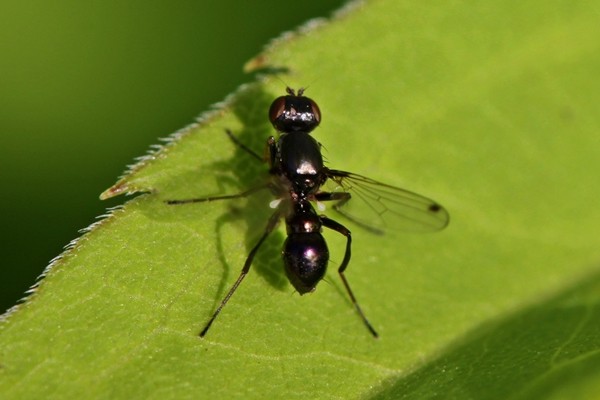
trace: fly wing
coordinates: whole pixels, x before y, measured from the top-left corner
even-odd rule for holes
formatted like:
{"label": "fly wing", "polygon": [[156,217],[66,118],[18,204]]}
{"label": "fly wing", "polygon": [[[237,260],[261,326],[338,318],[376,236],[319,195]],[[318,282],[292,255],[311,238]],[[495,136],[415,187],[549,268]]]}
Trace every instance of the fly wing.
{"label": "fly wing", "polygon": [[375,233],[381,234],[387,231],[433,232],[445,228],[449,222],[449,215],[446,209],[436,202],[420,195],[400,188],[385,184],[357,174],[338,170],[327,170],[327,177],[336,184],[333,192],[345,192],[350,194],[348,198],[343,198],[333,205],[334,209],[350,220]]}

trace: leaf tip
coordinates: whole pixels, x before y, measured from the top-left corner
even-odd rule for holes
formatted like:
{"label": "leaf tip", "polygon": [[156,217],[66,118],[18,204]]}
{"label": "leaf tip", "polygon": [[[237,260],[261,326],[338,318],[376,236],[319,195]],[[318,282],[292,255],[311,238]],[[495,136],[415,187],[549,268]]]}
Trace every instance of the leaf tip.
{"label": "leaf tip", "polygon": [[263,69],[264,67],[268,65],[268,57],[263,53],[255,57],[254,57],[244,64],[243,69],[244,72],[247,73],[253,72],[257,70]]}
{"label": "leaf tip", "polygon": [[126,192],[130,191],[130,187],[124,182],[121,181],[112,186],[108,189],[103,192],[99,196],[101,200],[105,200],[119,195]]}

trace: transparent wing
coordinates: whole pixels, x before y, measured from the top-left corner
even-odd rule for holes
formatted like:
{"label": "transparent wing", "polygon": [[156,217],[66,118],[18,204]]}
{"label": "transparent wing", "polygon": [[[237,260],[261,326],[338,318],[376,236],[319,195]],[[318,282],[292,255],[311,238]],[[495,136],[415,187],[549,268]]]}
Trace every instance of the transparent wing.
{"label": "transparent wing", "polygon": [[334,184],[332,200],[338,200],[332,207],[337,211],[350,220],[375,233],[381,233],[400,230],[415,232],[428,232],[441,230],[449,224],[449,215],[446,209],[434,201],[412,192],[376,181],[358,174],[337,170],[327,170],[327,176]]}

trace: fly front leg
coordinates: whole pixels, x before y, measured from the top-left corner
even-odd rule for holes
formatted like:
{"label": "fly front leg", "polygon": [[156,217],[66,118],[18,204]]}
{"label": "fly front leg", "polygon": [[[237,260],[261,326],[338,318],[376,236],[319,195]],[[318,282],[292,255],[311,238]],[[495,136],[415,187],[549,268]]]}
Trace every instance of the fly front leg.
{"label": "fly front leg", "polygon": [[265,162],[266,160],[253,150],[251,149],[240,141],[237,136],[235,136],[231,130],[227,129],[225,131],[228,136],[233,143],[248,153],[255,158],[262,162]]}
{"label": "fly front leg", "polygon": [[275,173],[274,167],[276,163],[277,155],[278,152],[277,147],[277,141],[274,136],[270,136],[267,141],[265,152],[269,160],[269,165],[271,170],[270,173],[273,174]]}
{"label": "fly front leg", "polygon": [[351,232],[346,227],[335,221],[324,216],[320,217],[323,226],[333,230],[345,236],[347,239],[345,254],[342,262],[338,270],[340,276],[352,302],[354,306],[367,328],[376,339],[379,335],[372,326],[361,309],[345,276],[344,272],[350,262],[351,254]]}

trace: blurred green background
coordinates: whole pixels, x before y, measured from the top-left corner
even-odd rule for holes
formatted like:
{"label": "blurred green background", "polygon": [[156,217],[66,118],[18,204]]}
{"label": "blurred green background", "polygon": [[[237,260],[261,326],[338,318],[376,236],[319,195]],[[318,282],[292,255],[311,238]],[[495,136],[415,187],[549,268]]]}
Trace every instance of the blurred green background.
{"label": "blurred green background", "polygon": [[346,2],[341,0],[323,0],[298,4],[271,0],[248,2],[226,0],[162,2],[158,1],[94,2],[29,0],[25,2],[4,1],[0,9],[0,201],[2,262],[0,266],[0,313],[15,304],[52,259],[61,253],[64,246],[79,236],[78,230],[91,224],[109,207],[123,203],[123,197],[101,202],[97,196],[113,184],[135,157],[144,155],[153,143],[192,122],[197,115],[252,78],[242,72],[243,64],[258,53],[269,40],[311,18],[326,16]]}

